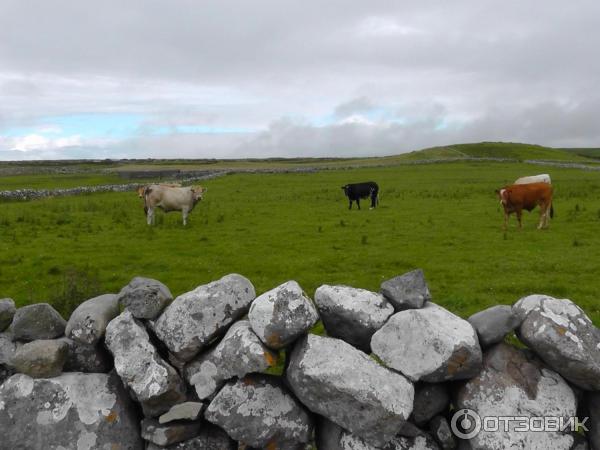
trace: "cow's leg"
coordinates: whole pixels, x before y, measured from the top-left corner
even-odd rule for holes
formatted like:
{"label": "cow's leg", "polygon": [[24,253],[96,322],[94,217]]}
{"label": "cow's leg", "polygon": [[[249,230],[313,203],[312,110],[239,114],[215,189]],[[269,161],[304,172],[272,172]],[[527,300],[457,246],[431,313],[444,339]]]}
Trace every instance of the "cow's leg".
{"label": "cow's leg", "polygon": [[522,227],[522,210],[520,209],[519,208],[516,212],[517,217],[520,230]]}
{"label": "cow's leg", "polygon": [[540,218],[539,223],[537,229],[542,229],[546,227],[548,223],[548,218],[549,208],[544,208],[544,206],[540,204]]}
{"label": "cow's leg", "polygon": [[152,225],[154,222],[154,209],[150,207],[148,207],[147,210],[147,223],[148,225]]}
{"label": "cow's leg", "polygon": [[376,206],[376,196],[372,191],[371,196],[371,208],[369,209],[374,209]]}
{"label": "cow's leg", "polygon": [[349,199],[349,210],[352,209],[352,201],[353,200]]}
{"label": "cow's leg", "polygon": [[182,211],[183,225],[186,226],[187,224],[188,209],[184,207],[183,206]]}
{"label": "cow's leg", "polygon": [[506,231],[508,226],[509,214],[505,209],[504,214],[504,219],[503,230]]}
{"label": "cow's leg", "polygon": [[357,196],[356,203],[359,210],[361,209],[360,206],[360,198],[358,197]]}

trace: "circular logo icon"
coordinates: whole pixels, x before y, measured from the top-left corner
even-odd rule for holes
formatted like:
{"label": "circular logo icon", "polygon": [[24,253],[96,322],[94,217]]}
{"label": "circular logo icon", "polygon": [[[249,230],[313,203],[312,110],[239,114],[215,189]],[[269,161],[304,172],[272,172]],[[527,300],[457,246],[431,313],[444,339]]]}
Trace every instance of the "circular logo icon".
{"label": "circular logo icon", "polygon": [[456,436],[462,439],[470,439],[476,436],[480,432],[482,424],[480,416],[474,411],[470,409],[459,409],[453,416],[451,420],[451,429]]}

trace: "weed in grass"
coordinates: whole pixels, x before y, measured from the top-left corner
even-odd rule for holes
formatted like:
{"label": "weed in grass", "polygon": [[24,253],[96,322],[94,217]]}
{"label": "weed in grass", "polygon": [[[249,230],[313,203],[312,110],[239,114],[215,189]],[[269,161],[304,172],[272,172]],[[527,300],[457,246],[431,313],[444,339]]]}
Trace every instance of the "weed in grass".
{"label": "weed in grass", "polygon": [[54,288],[49,297],[48,302],[52,304],[55,309],[60,312],[63,317],[67,318],[80,303],[88,299],[101,294],[102,290],[97,273],[95,273],[87,266],[80,268],[71,267],[66,270],[60,283],[54,285]]}

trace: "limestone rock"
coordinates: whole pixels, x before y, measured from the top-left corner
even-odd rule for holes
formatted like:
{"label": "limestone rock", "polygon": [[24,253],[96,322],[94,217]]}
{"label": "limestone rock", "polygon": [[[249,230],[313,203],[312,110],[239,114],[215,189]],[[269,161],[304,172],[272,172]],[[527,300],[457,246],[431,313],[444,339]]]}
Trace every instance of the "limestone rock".
{"label": "limestone rock", "polygon": [[65,331],[66,336],[83,344],[94,345],[104,336],[108,323],[119,314],[119,303],[116,295],[112,294],[106,294],[85,301],[76,308],[71,315],[67,323]]}
{"label": "limestone rock", "polygon": [[415,386],[415,395],[412,419],[417,425],[422,426],[429,422],[435,416],[447,410],[450,404],[450,397],[446,383],[421,383]]}
{"label": "limestone rock", "polygon": [[196,422],[183,421],[175,422],[170,422],[166,424],[160,424],[157,420],[145,418],[141,424],[141,436],[148,441],[162,447],[188,440],[198,435],[201,429],[201,422]]}
{"label": "limestone rock", "polygon": [[12,324],[12,330],[15,339],[26,341],[31,341],[39,339],[53,339],[62,336],[65,330],[66,322],[56,310],[50,305],[46,303],[39,303],[22,307],[17,310],[14,316]]}
{"label": "limestone rock", "polygon": [[14,375],[0,386],[0,428],[3,432],[1,447],[7,449],[95,449],[116,448],[132,450],[143,450],[144,446],[139,433],[139,424],[134,407],[116,375],[98,374],[64,373],[58,377],[47,379],[33,379],[26,375],[20,374]]}
{"label": "limestone rock", "polygon": [[12,334],[6,332],[4,333],[0,333],[0,384],[7,378],[15,373],[13,360],[15,353],[17,349],[17,343],[13,342],[13,338]]}
{"label": "limestone rock", "polygon": [[25,344],[16,350],[13,360],[14,366],[17,372],[22,373],[34,378],[48,378],[55,377],[61,374],[68,355],[68,347],[66,343],[59,340],[37,340]]}
{"label": "limestone rock", "polygon": [[175,405],[167,412],[161,415],[158,420],[159,424],[163,424],[178,420],[187,420],[191,421],[198,420],[204,408],[204,403],[189,401]]}
{"label": "limestone rock", "polygon": [[9,298],[0,299],[0,332],[4,331],[10,325],[12,321],[16,311],[15,304],[13,300]]}
{"label": "limestone rock", "polygon": [[356,435],[375,445],[382,445],[391,440],[411,413],[413,404],[414,392],[412,384],[401,375],[381,366],[363,352],[353,347],[340,339],[324,337],[309,334],[298,342],[294,348],[286,374],[287,380],[297,397],[310,409],[336,423]]}
{"label": "limestone rock", "polygon": [[216,337],[224,332],[229,325],[246,313],[250,304],[255,297],[255,291],[250,281],[240,275],[230,274],[216,281],[200,286],[194,290],[179,296],[166,308],[154,324],[153,329],[158,338],[165,344],[174,356],[184,361],[189,361]]}
{"label": "limestone rock", "polygon": [[395,313],[383,327],[374,334],[371,343],[372,351],[388,366],[399,371],[413,381],[438,382],[470,378],[477,374],[481,366],[481,350],[475,330],[469,323],[436,304],[428,303],[425,307],[418,309],[411,309]]}
{"label": "limestone rock", "polygon": [[370,341],[373,333],[383,326],[388,319],[394,312],[393,306],[381,295],[363,289],[359,289],[346,286],[336,286],[322,285],[315,291],[315,302],[322,320],[329,336],[339,338],[370,354]]}
{"label": "limestone rock", "polygon": [[[549,369],[532,355],[500,342],[485,353],[482,371],[475,377],[464,384],[458,391],[456,402],[457,409],[467,408],[474,411],[481,417],[517,416],[522,417],[574,417],[577,411],[576,397],[573,391],[560,375]],[[509,432],[481,431],[469,441],[472,450],[517,448],[528,449],[570,449],[573,442],[573,437],[559,432],[516,432],[515,427],[519,424],[513,421]]]}
{"label": "limestone rock", "polygon": [[276,363],[277,355],[267,348],[251,329],[249,321],[245,320],[234,323],[223,338],[215,348],[201,355],[187,365],[184,370],[186,380],[195,387],[196,393],[201,400],[211,397],[226,381],[234,376],[240,378],[249,373],[264,371]]}
{"label": "limestone rock", "polygon": [[514,314],[511,306],[505,305],[497,305],[479,312],[469,317],[468,320],[475,329],[477,333],[481,346],[485,348],[502,341],[506,335],[514,330],[520,323],[518,317]]}
{"label": "limestone rock", "polygon": [[109,352],[102,345],[89,345],[81,343],[66,337],[57,339],[66,343],[68,347],[68,354],[63,371],[68,372],[101,373],[108,373],[113,367],[113,360]]}
{"label": "limestone rock", "polygon": [[221,429],[209,423],[204,422],[201,426],[198,436],[188,440],[164,447],[151,443],[148,445],[146,450],[232,450],[238,450],[238,444],[234,441]]}
{"label": "limestone rock", "polygon": [[442,416],[435,416],[431,421],[429,425],[430,430],[434,438],[441,448],[443,450],[452,450],[456,448],[457,444],[456,439],[446,418]]}
{"label": "limestone rock", "polygon": [[308,443],[311,438],[313,427],[311,418],[302,405],[285,389],[277,378],[261,375],[250,375],[240,380],[227,383],[212,401],[205,412],[205,418],[212,423],[221,427],[233,438],[254,447],[283,449],[294,448],[301,443]]}
{"label": "limestone rock", "polygon": [[408,309],[422,308],[426,302],[431,301],[431,297],[422,269],[417,269],[403,275],[395,277],[382,283],[380,291],[384,296],[394,307],[396,311],[402,311]]}
{"label": "limestone rock", "polygon": [[600,390],[600,331],[580,308],[568,299],[556,299],[551,297],[539,295],[532,295],[519,300],[513,307],[516,315],[523,319],[517,333],[520,340],[530,348],[553,369],[569,381],[582,389],[595,391]]}
{"label": "limestone rock", "polygon": [[297,282],[289,281],[255,298],[250,308],[248,316],[253,330],[266,345],[274,349],[280,349],[292,343],[298,338],[303,335],[318,321],[319,317],[316,309]]}
{"label": "limestone rock", "polygon": [[117,297],[118,303],[123,307],[131,311],[132,315],[136,318],[141,319],[155,319],[172,300],[172,295],[168,288],[161,282],[153,279],[141,277],[134,277],[120,292]]}
{"label": "limestone rock", "polygon": [[166,412],[175,404],[185,401],[185,387],[182,380],[176,370],[161,358],[156,349],[151,343],[147,331],[133,316],[130,311],[126,310],[110,322],[106,331],[106,345],[114,357],[115,369],[127,387],[132,390],[137,400],[142,402],[146,416],[157,416]]}
{"label": "limestone rock", "polygon": [[338,425],[322,417],[318,424],[316,436],[316,441],[317,449],[336,450],[439,450],[438,446],[431,437],[426,434],[422,434],[412,437],[397,436],[393,438],[386,444],[382,446],[376,446],[353,434],[342,428]]}

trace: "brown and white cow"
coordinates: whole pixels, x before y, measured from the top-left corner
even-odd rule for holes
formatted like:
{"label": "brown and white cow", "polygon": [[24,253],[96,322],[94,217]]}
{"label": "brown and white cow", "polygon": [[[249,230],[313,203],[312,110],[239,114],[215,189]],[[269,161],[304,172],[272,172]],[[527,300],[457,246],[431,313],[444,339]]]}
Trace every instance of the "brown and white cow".
{"label": "brown and white cow", "polygon": [[202,200],[204,192],[207,190],[200,186],[189,186],[185,187],[156,184],[147,186],[143,192],[144,200],[144,208],[147,218],[147,225],[154,224],[155,217],[154,212],[157,207],[166,212],[175,211],[182,211],[183,225],[187,225],[187,216],[193,209],[198,201]]}
{"label": "brown and white cow", "polygon": [[552,198],[553,190],[552,185],[544,182],[540,183],[518,184],[511,185],[495,191],[504,209],[504,230],[506,230],[508,223],[509,215],[514,212],[516,214],[520,228],[522,228],[522,223],[521,219],[523,210],[532,211],[536,206],[540,206],[540,220],[537,228],[540,229],[548,226],[549,217],[553,217],[554,213],[552,203]]}

